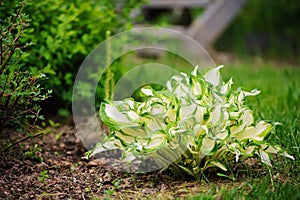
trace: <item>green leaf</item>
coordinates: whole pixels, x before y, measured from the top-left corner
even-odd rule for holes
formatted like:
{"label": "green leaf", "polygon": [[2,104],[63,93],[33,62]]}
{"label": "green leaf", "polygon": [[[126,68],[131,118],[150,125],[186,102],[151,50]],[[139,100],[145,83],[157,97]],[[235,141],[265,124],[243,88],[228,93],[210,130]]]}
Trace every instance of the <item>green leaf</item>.
{"label": "green leaf", "polygon": [[223,171],[227,171],[227,168],[221,163],[217,161],[210,161],[206,168],[213,167],[217,167],[223,170]]}
{"label": "green leaf", "polygon": [[181,165],[178,165],[178,167],[182,169],[182,170],[190,175],[195,177],[197,175],[193,174],[195,173],[193,172],[189,169],[188,168]]}

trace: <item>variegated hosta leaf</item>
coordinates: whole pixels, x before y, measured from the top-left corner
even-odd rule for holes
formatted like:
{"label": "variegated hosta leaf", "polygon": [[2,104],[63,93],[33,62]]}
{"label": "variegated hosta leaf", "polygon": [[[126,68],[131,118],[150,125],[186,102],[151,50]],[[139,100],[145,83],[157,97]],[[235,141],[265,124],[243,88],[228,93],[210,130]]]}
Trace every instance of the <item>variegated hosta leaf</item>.
{"label": "variegated hosta leaf", "polygon": [[269,156],[265,151],[261,150],[259,150],[258,155],[259,155],[262,162],[263,163],[269,166],[272,166],[271,163]]}
{"label": "variegated hosta leaf", "polygon": [[262,121],[261,121],[255,126],[251,126],[247,127],[241,132],[237,134],[236,139],[240,141],[249,140],[258,141],[262,141],[267,134],[272,130],[272,125],[266,122]]}
{"label": "variegated hosta leaf", "polygon": [[216,140],[214,140],[210,138],[206,135],[202,141],[201,150],[200,148],[201,153],[205,154],[206,155],[213,155],[217,149],[216,148],[216,144],[217,146]]}
{"label": "variegated hosta leaf", "polygon": [[220,74],[219,69],[223,68],[223,65],[220,66],[215,68],[214,68],[208,71],[204,76],[205,80],[215,86],[219,86],[221,83],[221,78]]}
{"label": "variegated hosta leaf", "polygon": [[109,101],[101,103],[100,110],[101,120],[110,128],[111,132],[104,142],[97,145],[92,154],[116,148],[123,150],[123,157],[125,162],[133,162],[139,158],[151,155],[155,162],[165,170],[172,161],[174,166],[196,177],[200,177],[204,170],[211,167],[216,167],[226,171],[228,167],[223,164],[231,160],[238,162],[241,158],[252,157],[256,155],[267,165],[271,166],[271,154],[278,154],[293,159],[293,157],[276,146],[269,145],[264,139],[274,128],[274,124],[263,121],[255,123],[252,111],[244,103],[245,97],[258,95],[261,91],[255,90],[248,92],[239,89],[235,91],[230,87],[233,83],[232,78],[226,83],[222,82],[219,70],[224,66],[220,66],[212,69],[203,75],[199,74],[196,66],[191,74],[182,73],[172,77],[167,81],[165,89],[157,91],[147,85],[141,89],[141,94],[144,98],[144,102],[137,102],[130,98],[122,101]]}

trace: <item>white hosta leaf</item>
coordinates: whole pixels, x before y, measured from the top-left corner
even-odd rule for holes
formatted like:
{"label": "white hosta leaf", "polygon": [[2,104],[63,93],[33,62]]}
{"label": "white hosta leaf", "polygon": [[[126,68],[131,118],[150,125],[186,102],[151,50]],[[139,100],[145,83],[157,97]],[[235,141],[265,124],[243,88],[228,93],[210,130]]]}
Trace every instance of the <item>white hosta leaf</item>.
{"label": "white hosta leaf", "polygon": [[128,98],[128,99],[123,100],[125,101],[115,101],[111,102],[111,101],[108,103],[114,106],[119,110],[125,111],[134,110],[135,108],[135,104],[136,104],[132,98]]}
{"label": "white hosta leaf", "polygon": [[236,135],[236,139],[241,141],[243,140],[252,139],[250,140],[262,141],[268,132],[270,132],[272,128],[271,124],[270,124],[266,122],[262,121],[261,122],[260,121],[256,127],[249,127],[245,128],[242,132]]}
{"label": "white hosta leaf", "polygon": [[197,106],[197,107],[194,117],[196,122],[200,124],[203,124],[204,118],[204,116],[207,112],[207,108],[201,106]]}
{"label": "white hosta leaf", "polygon": [[146,125],[144,129],[146,130],[148,135],[159,130],[164,129],[164,128],[166,125],[163,120],[163,118],[158,117],[154,117],[149,119],[148,118],[144,118],[145,122]]}
{"label": "white hosta leaf", "polygon": [[192,117],[194,114],[197,108],[197,105],[193,104],[189,105],[183,106],[180,108],[179,115],[179,116],[181,120]]}
{"label": "white hosta leaf", "polygon": [[183,73],[180,73],[180,75],[176,75],[171,78],[171,81],[175,81],[175,83],[179,83],[183,81],[182,80],[185,78],[183,77],[182,76]]}
{"label": "white hosta leaf", "polygon": [[206,125],[202,125],[201,127],[203,131],[206,135],[210,132],[209,131]]}
{"label": "white hosta leaf", "polygon": [[200,135],[202,130],[202,128],[200,124],[196,124],[193,128],[193,132],[196,137]]}
{"label": "white hosta leaf", "polygon": [[200,152],[196,151],[197,144],[196,143],[195,136],[191,135],[189,135],[185,138],[184,138],[186,145],[186,146],[192,154],[199,155],[197,154]]}
{"label": "white hosta leaf", "polygon": [[228,150],[234,154],[235,156],[235,160],[237,163],[241,154],[241,151],[240,151],[237,143],[233,143],[229,144],[225,144]]}
{"label": "white hosta leaf", "polygon": [[144,130],[139,127],[122,127],[121,130],[124,134],[122,135],[127,135],[131,137],[137,137],[141,138],[143,137],[147,137],[148,134],[147,134],[145,130]]}
{"label": "white hosta leaf", "polygon": [[288,152],[281,151],[283,150],[279,147],[277,146],[273,146],[264,144],[262,145],[262,149],[266,149],[265,152],[274,154],[278,154],[279,153],[281,155],[291,159],[294,160],[294,157],[287,153]]}
{"label": "white hosta leaf", "polygon": [[235,153],[236,163],[237,161],[238,163],[239,157],[241,154],[240,150],[239,149],[235,149]]}
{"label": "white hosta leaf", "polygon": [[251,91],[252,92],[241,91],[238,96],[238,101],[241,102],[246,98],[244,97],[251,96],[255,96],[259,94],[261,92],[259,90],[255,89]]}
{"label": "white hosta leaf", "polygon": [[226,98],[217,93],[214,93],[213,96],[215,97],[213,97],[218,103],[219,104],[223,104],[224,105],[226,101]]}
{"label": "white hosta leaf", "polygon": [[125,124],[132,124],[132,122],[127,118],[126,114],[121,113],[115,106],[109,104],[105,104],[104,112],[106,113],[107,117],[111,119],[113,121]]}
{"label": "white hosta leaf", "polygon": [[133,110],[135,108],[133,99],[128,99],[125,101],[128,105],[130,110]]}
{"label": "white hosta leaf", "polygon": [[217,167],[223,170],[223,171],[227,171],[227,169],[223,164],[218,161],[212,160],[207,160],[204,165],[203,170],[213,167]]}
{"label": "white hosta leaf", "polygon": [[259,150],[260,160],[261,158],[262,163],[263,163],[271,167],[272,165],[268,154],[262,150]]}
{"label": "white hosta leaf", "polygon": [[185,98],[187,94],[189,94],[188,90],[189,91],[188,87],[182,84],[178,84],[174,89],[173,91],[175,95],[176,95],[178,99]]}
{"label": "white hosta leaf", "polygon": [[135,112],[131,110],[126,113],[126,114],[131,121],[140,121],[140,116]]}
{"label": "white hosta leaf", "polygon": [[162,114],[166,112],[166,108],[162,105],[155,104],[157,105],[154,105],[150,108],[152,109],[149,109],[151,114],[154,115],[158,115]]}
{"label": "white hosta leaf", "polygon": [[230,112],[230,114],[229,114],[231,119],[239,119],[240,117],[240,112],[238,112],[232,111],[234,112]]}
{"label": "white hosta leaf", "polygon": [[222,111],[223,106],[222,104],[218,104],[210,114],[210,115],[209,119],[207,123],[212,125],[210,126],[214,127],[220,125],[227,121],[228,116],[229,117],[226,111]]}
{"label": "white hosta leaf", "polygon": [[211,155],[216,145],[216,141],[211,139],[206,136],[205,136],[203,140],[202,141],[202,145],[200,150],[203,154],[207,155]]}
{"label": "white hosta leaf", "polygon": [[177,115],[176,110],[172,109],[168,109],[170,110],[167,110],[166,115],[166,119],[167,123],[171,123],[176,121]]}
{"label": "white hosta leaf", "polygon": [[250,146],[243,151],[241,152],[244,154],[249,155],[253,155],[256,147],[254,146]]}
{"label": "white hosta leaf", "polygon": [[125,132],[127,133],[125,134],[121,132],[117,132],[116,130],[115,137],[117,141],[118,139],[121,143],[123,147],[125,147],[129,145],[130,144],[135,142],[135,137],[132,136],[127,134],[128,133],[130,132]]}
{"label": "white hosta leaf", "polygon": [[222,106],[223,105],[217,105],[217,107],[210,113],[210,117],[208,121],[208,123],[211,122],[211,125],[214,126],[218,124],[222,119],[223,114],[221,110]]}
{"label": "white hosta leaf", "polygon": [[110,150],[118,149],[118,148],[123,145],[121,145],[120,141],[116,140],[113,139],[113,140],[106,141],[106,142],[102,144],[103,143],[98,143],[93,150],[93,151],[91,155],[92,156],[105,151]]}
{"label": "white hosta leaf", "polygon": [[204,76],[205,80],[215,86],[219,85],[221,81],[221,77],[220,74],[219,69],[223,68],[223,65],[221,65],[208,71]]}
{"label": "white hosta leaf", "polygon": [[169,91],[173,91],[173,87],[171,83],[171,81],[167,81],[166,86],[167,90]]}
{"label": "white hosta leaf", "polygon": [[221,131],[215,135],[215,138],[220,139],[218,140],[223,140],[228,137],[229,132],[226,130],[222,131]]}
{"label": "white hosta leaf", "polygon": [[247,127],[253,124],[254,123],[254,119],[251,111],[249,110],[245,110],[242,115],[240,119],[241,121],[242,119],[243,125],[245,125]]}
{"label": "white hosta leaf", "polygon": [[166,139],[166,135],[162,134],[158,134],[154,136],[145,144],[142,146],[146,149],[152,149],[150,150],[158,149],[164,144],[165,144]]}
{"label": "white hosta leaf", "polygon": [[191,90],[192,88],[192,93],[194,96],[198,96],[202,94],[202,88],[200,83],[197,79],[196,77],[191,77],[192,81],[192,86]]}
{"label": "white hosta leaf", "polygon": [[284,156],[290,159],[294,160],[294,157],[286,152],[282,152],[284,153],[280,153],[280,155]]}
{"label": "white hosta leaf", "polygon": [[220,168],[221,169],[224,171],[227,171],[227,168],[221,163],[217,161],[211,161],[209,165]]}
{"label": "white hosta leaf", "polygon": [[154,96],[153,91],[153,90],[148,87],[143,87],[142,89],[141,87],[141,92],[147,96]]}
{"label": "white hosta leaf", "polygon": [[220,88],[220,90],[221,94],[225,95],[230,91],[231,87],[232,83],[233,85],[232,77],[227,83]]}
{"label": "white hosta leaf", "polygon": [[169,92],[170,91],[174,91],[174,87],[176,87],[179,82],[182,82],[183,78],[183,77],[179,75],[174,75],[176,76],[171,77],[171,79],[167,81],[166,85]]}
{"label": "white hosta leaf", "polygon": [[253,89],[251,92],[243,91],[243,92],[245,96],[245,97],[250,96],[258,96],[256,95],[260,94],[261,91],[257,89]]}
{"label": "white hosta leaf", "polygon": [[245,128],[245,124],[240,124],[242,125],[234,126],[230,127],[231,134],[234,136],[235,135],[238,133],[242,132]]}
{"label": "white hosta leaf", "polygon": [[194,69],[191,73],[191,75],[196,76],[198,75],[198,66],[197,64],[194,68]]}

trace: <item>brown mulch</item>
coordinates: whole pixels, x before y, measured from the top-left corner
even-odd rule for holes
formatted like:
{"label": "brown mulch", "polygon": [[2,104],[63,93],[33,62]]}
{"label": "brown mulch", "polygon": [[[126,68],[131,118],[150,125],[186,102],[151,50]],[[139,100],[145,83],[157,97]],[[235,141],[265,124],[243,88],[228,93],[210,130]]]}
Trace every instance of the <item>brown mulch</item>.
{"label": "brown mulch", "polygon": [[[106,198],[113,199],[133,199],[142,198],[173,199],[179,197],[183,197],[200,192],[205,191],[205,187],[206,183],[185,178],[176,178],[165,172],[163,173],[155,172],[143,174],[130,174],[118,171],[108,165],[105,165],[105,161],[93,159],[87,160],[82,158],[85,154],[86,150],[77,136],[75,128],[71,125],[60,125],[60,127],[54,128],[45,128],[47,133],[39,137],[27,140],[5,152],[0,149],[0,199],[102,199]],[[35,152],[36,157],[32,156],[25,156],[25,152],[28,152],[36,143],[42,152]]]}

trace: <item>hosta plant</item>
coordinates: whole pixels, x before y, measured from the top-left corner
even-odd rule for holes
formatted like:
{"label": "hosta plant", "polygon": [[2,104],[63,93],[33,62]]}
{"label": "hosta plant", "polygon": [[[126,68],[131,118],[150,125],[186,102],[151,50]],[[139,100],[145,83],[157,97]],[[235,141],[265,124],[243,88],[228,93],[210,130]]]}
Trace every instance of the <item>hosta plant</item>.
{"label": "hosta plant", "polygon": [[172,77],[167,82],[164,90],[156,91],[149,86],[141,87],[141,94],[144,98],[143,102],[138,102],[131,98],[120,101],[107,101],[100,104],[100,118],[110,129],[110,134],[92,150],[91,155],[108,150],[115,149],[122,149],[122,159],[129,163],[151,159],[156,165],[160,167],[183,171],[197,178],[201,178],[205,170],[212,167],[216,167],[226,171],[238,162],[251,157],[259,157],[262,163],[271,166],[271,154],[279,154],[292,159],[294,158],[277,146],[269,145],[265,139],[272,131],[277,124],[264,121],[255,121],[251,110],[245,104],[245,97],[260,94],[257,89],[247,92],[240,89],[234,90],[231,87],[233,83],[231,78],[226,84],[222,81],[219,71],[220,67],[211,69],[204,75],[199,74],[197,66],[191,74],[181,73]]}

